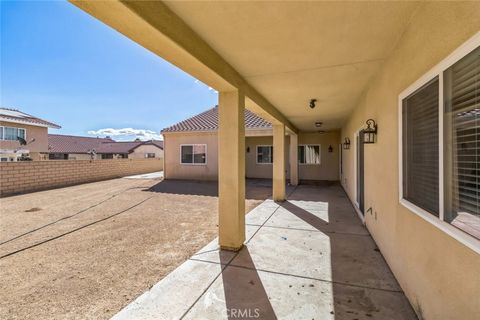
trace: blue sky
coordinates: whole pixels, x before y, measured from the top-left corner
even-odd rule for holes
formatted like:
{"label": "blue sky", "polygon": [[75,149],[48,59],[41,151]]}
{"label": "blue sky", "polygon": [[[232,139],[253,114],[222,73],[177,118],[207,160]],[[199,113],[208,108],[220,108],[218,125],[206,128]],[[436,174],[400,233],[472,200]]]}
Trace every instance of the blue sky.
{"label": "blue sky", "polygon": [[[51,133],[87,135],[89,131],[96,131],[107,128],[120,129],[129,128],[159,132],[163,128],[209,108],[217,103],[217,94],[205,85],[67,2],[53,1],[44,2],[34,1],[5,1],[1,0],[1,107],[15,107],[25,112],[54,122],[62,126],[61,130],[50,129]],[[133,134],[113,137],[119,140],[132,139]]]}

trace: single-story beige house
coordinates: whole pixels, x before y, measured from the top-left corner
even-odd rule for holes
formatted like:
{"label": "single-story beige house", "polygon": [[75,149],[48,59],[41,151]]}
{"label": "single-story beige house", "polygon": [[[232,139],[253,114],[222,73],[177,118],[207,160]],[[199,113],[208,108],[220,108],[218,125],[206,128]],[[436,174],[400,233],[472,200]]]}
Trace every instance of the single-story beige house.
{"label": "single-story beige house", "polygon": [[163,141],[154,140],[146,141],[115,141],[109,137],[102,138],[98,137],[89,137],[68,135],[48,134],[48,159],[53,160],[87,160],[94,159],[141,158],[155,158],[159,159],[163,158]]}
{"label": "single-story beige house", "polygon": [[[168,179],[218,180],[218,106],[215,107],[162,130],[165,148],[164,161],[164,177]],[[339,131],[331,131],[325,132],[319,129],[318,131],[299,133],[298,138],[298,174],[300,180],[339,180],[340,161],[339,163],[340,135]],[[271,124],[251,111],[245,109],[245,117],[246,155],[245,168],[246,178],[272,178],[273,150],[273,133]],[[285,150],[288,151],[290,147],[289,136],[287,136]],[[290,173],[290,166],[286,166],[286,175],[288,180]],[[285,161],[289,163],[289,152],[285,152]]]}

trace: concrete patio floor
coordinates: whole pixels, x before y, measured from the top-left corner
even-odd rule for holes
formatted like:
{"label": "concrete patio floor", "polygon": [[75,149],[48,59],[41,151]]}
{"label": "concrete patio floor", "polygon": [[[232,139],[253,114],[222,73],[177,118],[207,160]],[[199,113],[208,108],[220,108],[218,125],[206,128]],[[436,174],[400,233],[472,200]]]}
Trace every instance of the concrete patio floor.
{"label": "concrete patio floor", "polygon": [[218,250],[217,238],[117,314],[113,319],[309,319],[418,319],[409,303],[366,229],[361,223],[341,187],[337,184],[321,186],[302,185],[290,190],[288,201],[279,204],[268,199],[247,215],[247,238],[244,249],[237,253]]}

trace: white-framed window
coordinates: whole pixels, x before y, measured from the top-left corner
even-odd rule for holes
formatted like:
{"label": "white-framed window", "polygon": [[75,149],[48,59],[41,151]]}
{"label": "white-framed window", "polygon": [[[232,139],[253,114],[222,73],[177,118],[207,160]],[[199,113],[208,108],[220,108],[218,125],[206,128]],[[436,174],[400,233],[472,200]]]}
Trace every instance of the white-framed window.
{"label": "white-framed window", "polygon": [[403,92],[399,95],[399,153],[400,157],[399,176],[400,203],[474,250],[480,253],[480,186],[480,32]]}
{"label": "white-framed window", "polygon": [[256,163],[259,164],[272,164],[273,162],[273,146],[271,145],[257,145],[256,148]]}
{"label": "white-framed window", "polygon": [[313,164],[318,165],[321,163],[320,158],[321,160],[320,154],[321,156],[321,146],[319,145],[307,144],[309,145],[299,145],[298,148],[298,160],[299,164]]}
{"label": "white-framed window", "polygon": [[182,144],[180,150],[180,158],[181,164],[200,165],[206,165],[207,161],[207,144]]}
{"label": "white-framed window", "polygon": [[16,141],[19,137],[26,140],[26,129],[22,128],[10,127],[0,127],[0,140]]}
{"label": "white-framed window", "polygon": [[145,153],[145,158],[155,158],[155,153]]}

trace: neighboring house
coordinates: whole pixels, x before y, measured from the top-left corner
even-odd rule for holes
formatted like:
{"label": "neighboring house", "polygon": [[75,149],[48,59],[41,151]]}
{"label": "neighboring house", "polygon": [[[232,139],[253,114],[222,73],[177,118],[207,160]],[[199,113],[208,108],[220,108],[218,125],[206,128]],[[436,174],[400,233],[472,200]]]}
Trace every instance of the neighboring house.
{"label": "neighboring house", "polygon": [[20,111],[16,109],[4,108],[0,108],[0,157],[1,161],[16,161],[22,159],[42,160],[45,159],[45,155],[48,151],[48,128],[53,128],[57,129],[61,128],[59,125],[33,116]]}
{"label": "neighboring house", "polygon": [[122,142],[118,142],[102,143],[96,151],[97,153],[97,158],[105,159],[126,158],[163,158],[163,141],[151,140],[153,141],[142,141]]}
{"label": "neighboring house", "polygon": [[48,158],[51,160],[86,160],[96,158],[94,153],[102,143],[114,142],[115,141],[108,137],[107,138],[89,137],[67,135],[49,134],[48,137]]}
{"label": "neighboring house", "polygon": [[49,147],[49,160],[78,160],[101,159],[134,158],[163,158],[163,141],[145,141],[117,142],[108,137],[104,138],[63,135],[49,135],[48,139]]}
{"label": "neighboring house", "polygon": [[[218,106],[211,109],[162,130],[165,145],[164,164],[164,175],[166,179],[218,180]],[[300,133],[298,137],[299,179],[304,180],[339,180],[339,148],[340,138],[338,130],[329,132],[310,132]],[[272,178],[273,148],[272,124],[248,110],[245,110],[245,140],[246,155],[245,170],[247,178]],[[288,164],[289,137],[286,138],[285,159]],[[287,166],[287,179],[289,176],[289,166]]]}

